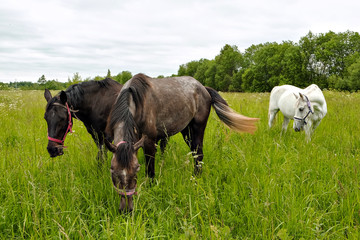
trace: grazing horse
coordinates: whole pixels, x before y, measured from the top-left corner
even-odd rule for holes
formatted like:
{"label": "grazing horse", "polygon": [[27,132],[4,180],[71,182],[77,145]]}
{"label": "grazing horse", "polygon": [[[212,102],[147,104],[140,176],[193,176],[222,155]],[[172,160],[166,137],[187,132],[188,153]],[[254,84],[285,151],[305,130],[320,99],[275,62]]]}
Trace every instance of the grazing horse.
{"label": "grazing horse", "polygon": [[284,116],[284,120],[282,126],[283,131],[286,131],[290,119],[294,119],[293,127],[296,132],[303,130],[305,131],[306,139],[310,140],[311,136],[327,112],[327,105],[323,93],[317,85],[313,84],[304,89],[289,85],[276,86],[272,90],[270,95],[269,112],[268,111],[269,118],[269,127],[272,127],[276,114],[280,110]]}
{"label": "grazing horse", "polygon": [[195,162],[195,175],[201,171],[201,162],[203,158],[203,143],[204,133],[211,108],[213,106],[219,118],[228,126],[236,131],[253,133],[256,129],[255,123],[258,119],[243,116],[233,111],[226,102],[214,89],[206,87],[192,77],[175,77],[159,79],[153,79],[143,74],[137,74],[124,85],[114,105],[110,115],[107,131],[114,134],[114,144],[104,141],[113,155],[111,163],[111,172],[113,184],[121,196],[120,211],[131,211],[133,207],[132,197],[135,193],[137,173],[140,168],[136,154],[138,149],[142,147],[144,151],[146,164],[146,175],[153,178],[155,174],[155,164],[156,142],[160,140],[181,132],[186,143],[194,154]]}
{"label": "grazing horse", "polygon": [[[105,79],[100,81],[92,81],[71,85],[66,91],[62,91],[52,98],[52,96],[49,90],[45,89],[44,96],[47,101],[46,111],[44,117],[48,126],[48,144],[47,149],[51,157],[55,157],[63,154],[64,143],[67,133],[71,131],[74,117],[83,122],[87,130],[91,135],[95,142],[99,150],[98,155],[98,159],[103,159],[105,153],[104,144],[105,129],[111,108],[117,97],[117,96],[123,86],[110,78]],[[111,141],[112,137],[107,140]]]}

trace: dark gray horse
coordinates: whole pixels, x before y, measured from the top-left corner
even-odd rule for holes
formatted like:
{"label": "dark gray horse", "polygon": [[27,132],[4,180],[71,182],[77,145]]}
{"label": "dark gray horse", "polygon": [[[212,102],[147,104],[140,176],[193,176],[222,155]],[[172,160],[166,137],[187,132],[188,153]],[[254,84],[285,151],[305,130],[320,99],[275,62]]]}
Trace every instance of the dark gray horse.
{"label": "dark gray horse", "polygon": [[258,119],[243,116],[233,111],[226,102],[214,89],[206,87],[192,77],[179,77],[159,79],[153,79],[143,74],[137,74],[123,86],[110,115],[107,130],[114,138],[114,144],[105,141],[109,149],[114,153],[111,163],[111,171],[113,184],[120,194],[121,199],[120,206],[120,211],[131,211],[133,207],[132,197],[135,193],[137,173],[140,167],[136,154],[139,147],[143,147],[146,161],[146,174],[153,179],[155,172],[154,158],[156,151],[155,142],[181,132],[185,141],[195,155],[195,173],[199,173],[201,169],[200,163],[203,158],[203,137],[211,107],[213,106],[219,118],[228,126],[236,131],[253,133],[256,129],[255,123]]}

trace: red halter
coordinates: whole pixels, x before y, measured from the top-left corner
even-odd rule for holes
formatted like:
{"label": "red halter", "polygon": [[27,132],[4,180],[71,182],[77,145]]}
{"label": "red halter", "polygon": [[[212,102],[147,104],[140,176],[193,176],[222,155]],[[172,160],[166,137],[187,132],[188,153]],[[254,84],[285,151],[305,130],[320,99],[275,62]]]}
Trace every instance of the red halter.
{"label": "red halter", "polygon": [[72,132],[72,119],[70,109],[67,102],[66,101],[65,106],[66,106],[69,117],[67,130],[66,131],[64,135],[62,140],[50,137],[48,133],[48,140],[61,144],[63,144],[68,133],[69,132],[73,133]]}

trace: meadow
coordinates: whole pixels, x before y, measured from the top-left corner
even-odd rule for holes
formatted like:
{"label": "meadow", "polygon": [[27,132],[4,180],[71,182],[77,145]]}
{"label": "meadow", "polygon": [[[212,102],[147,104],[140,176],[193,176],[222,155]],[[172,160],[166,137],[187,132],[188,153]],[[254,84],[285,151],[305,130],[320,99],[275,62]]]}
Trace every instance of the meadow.
{"label": "meadow", "polygon": [[[158,151],[156,158],[156,178],[151,186],[142,166],[138,176],[138,194],[135,198],[134,213],[125,215],[119,214],[118,209],[120,200],[112,185],[109,173],[111,154],[103,165],[99,167],[96,159],[97,149],[92,139],[81,122],[74,119],[74,133],[69,134],[65,142],[67,148],[64,155],[56,158],[50,158],[47,152],[47,126],[43,118],[46,104],[42,91],[0,91],[0,239],[282,239],[360,239],[360,233],[360,120],[360,93],[323,91],[328,105],[328,113],[314,134],[311,142],[306,143],[304,133],[295,133],[290,124],[287,133],[281,134],[282,115],[278,115],[274,128],[268,130],[267,117],[269,93],[221,93],[233,109],[247,116],[261,118],[255,134],[240,134],[230,130],[220,121],[212,109],[205,135],[203,173],[197,177],[193,177],[193,160],[189,150],[180,135],[172,136],[163,155]],[[138,154],[140,163],[144,165],[144,157],[141,149]]]}

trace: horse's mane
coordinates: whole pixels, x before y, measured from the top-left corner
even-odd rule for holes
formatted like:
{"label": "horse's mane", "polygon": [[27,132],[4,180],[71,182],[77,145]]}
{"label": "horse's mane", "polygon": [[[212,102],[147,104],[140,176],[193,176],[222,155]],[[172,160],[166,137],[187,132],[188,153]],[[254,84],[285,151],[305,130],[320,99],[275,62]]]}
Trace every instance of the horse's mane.
{"label": "horse's mane", "polygon": [[[90,91],[89,89],[93,89],[98,90],[104,88],[111,88],[117,85],[118,83],[114,80],[110,78],[106,78],[104,79],[99,81],[93,80],[76,84],[74,84],[68,87],[65,91],[68,101],[71,106],[76,108],[77,105],[81,104],[84,96],[85,92]],[[61,92],[57,93],[52,99],[48,101],[46,108],[46,112],[47,111],[49,107],[59,99],[59,96]]]}
{"label": "horse's mane", "polygon": [[117,123],[122,122],[124,123],[123,128],[123,140],[127,143],[123,144],[120,144],[117,150],[116,156],[121,165],[125,167],[129,167],[130,162],[132,155],[134,151],[133,147],[133,143],[137,140],[137,133],[139,133],[138,127],[130,110],[130,97],[131,95],[136,107],[137,112],[143,105],[146,93],[150,86],[149,77],[143,74],[137,74],[131,79],[127,88],[123,88],[114,105],[108,120],[107,130],[112,136],[113,134],[114,128]]}
{"label": "horse's mane", "polygon": [[71,105],[75,105],[80,104],[84,96],[85,91],[86,92],[90,90],[87,89],[93,89],[95,88],[97,90],[103,88],[109,88],[117,84],[117,82],[110,78],[106,78],[104,79],[99,81],[93,80],[76,84],[74,84],[68,87],[65,91],[67,95],[69,101]]}

